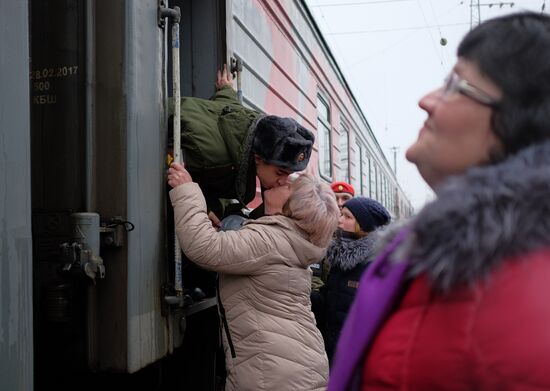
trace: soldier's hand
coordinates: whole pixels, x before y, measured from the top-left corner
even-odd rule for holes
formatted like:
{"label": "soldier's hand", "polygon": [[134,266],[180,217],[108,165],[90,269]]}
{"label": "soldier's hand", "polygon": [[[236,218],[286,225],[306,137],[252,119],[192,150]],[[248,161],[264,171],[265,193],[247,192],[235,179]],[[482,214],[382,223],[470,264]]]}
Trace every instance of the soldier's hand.
{"label": "soldier's hand", "polygon": [[232,75],[227,69],[227,63],[226,65],[225,63],[222,71],[218,71],[217,74],[216,89],[219,90],[226,86],[233,86],[233,79]]}

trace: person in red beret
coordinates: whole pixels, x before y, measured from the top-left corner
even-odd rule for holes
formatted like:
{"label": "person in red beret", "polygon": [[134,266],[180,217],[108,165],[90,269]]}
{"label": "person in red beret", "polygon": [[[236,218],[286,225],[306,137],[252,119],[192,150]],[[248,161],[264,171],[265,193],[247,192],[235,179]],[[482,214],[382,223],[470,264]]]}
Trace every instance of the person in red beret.
{"label": "person in red beret", "polygon": [[332,182],[331,187],[336,197],[337,203],[341,211],[342,210],[343,204],[355,196],[355,191],[353,187],[349,184],[342,181]]}

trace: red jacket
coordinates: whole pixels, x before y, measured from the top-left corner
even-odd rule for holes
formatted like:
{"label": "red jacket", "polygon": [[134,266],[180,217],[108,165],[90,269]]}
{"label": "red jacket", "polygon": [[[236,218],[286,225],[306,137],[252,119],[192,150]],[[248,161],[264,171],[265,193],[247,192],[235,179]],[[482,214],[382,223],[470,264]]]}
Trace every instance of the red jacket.
{"label": "red jacket", "polygon": [[434,293],[425,274],[413,281],[400,304],[379,332],[363,364],[362,379],[362,390],[405,390],[409,391],[446,390],[496,390],[503,391],[550,390],[550,249],[534,251],[518,258],[505,260],[485,279],[471,287],[463,286],[446,295]]}

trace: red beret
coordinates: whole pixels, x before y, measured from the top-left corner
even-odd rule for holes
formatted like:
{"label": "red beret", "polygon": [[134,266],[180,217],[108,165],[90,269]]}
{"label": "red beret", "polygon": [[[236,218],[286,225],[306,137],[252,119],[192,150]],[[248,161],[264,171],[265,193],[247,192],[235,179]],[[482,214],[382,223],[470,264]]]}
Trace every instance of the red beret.
{"label": "red beret", "polygon": [[355,191],[353,187],[349,184],[345,182],[342,181],[331,183],[331,187],[334,193],[348,193],[352,195],[353,196],[355,195]]}

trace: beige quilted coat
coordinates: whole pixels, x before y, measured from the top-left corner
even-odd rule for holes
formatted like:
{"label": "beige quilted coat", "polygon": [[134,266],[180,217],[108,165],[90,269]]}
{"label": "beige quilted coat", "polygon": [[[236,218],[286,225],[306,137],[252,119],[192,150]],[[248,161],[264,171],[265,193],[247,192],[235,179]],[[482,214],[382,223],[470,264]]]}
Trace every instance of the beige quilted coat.
{"label": "beige quilted coat", "polygon": [[328,374],[328,364],[322,338],[316,326],[310,303],[311,273],[308,266],[322,258],[325,249],[311,244],[304,233],[289,218],[282,216],[268,216],[249,221],[238,231],[216,232],[207,216],[204,198],[197,184],[188,183],[174,188],[170,194],[175,213],[177,234],[183,250],[192,261],[205,268],[220,273],[220,297],[225,310],[231,336],[236,352],[236,358],[231,358],[226,337],[223,332],[228,377],[225,390],[281,390],[325,390]]}

